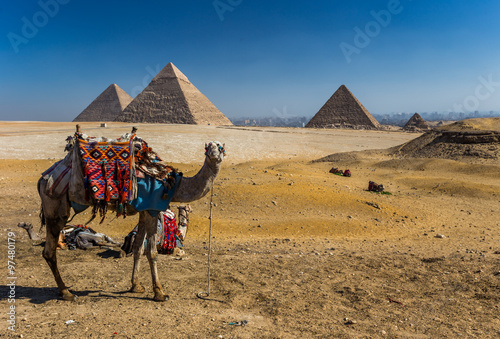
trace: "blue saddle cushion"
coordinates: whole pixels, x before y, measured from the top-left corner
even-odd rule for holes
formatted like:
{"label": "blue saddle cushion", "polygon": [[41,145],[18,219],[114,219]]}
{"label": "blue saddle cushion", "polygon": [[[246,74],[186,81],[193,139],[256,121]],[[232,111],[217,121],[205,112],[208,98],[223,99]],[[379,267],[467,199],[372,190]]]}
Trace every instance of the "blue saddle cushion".
{"label": "blue saddle cushion", "polygon": [[146,175],[145,178],[137,178],[137,198],[131,201],[130,204],[135,210],[140,211],[148,210],[153,215],[157,215],[159,211],[164,211],[168,208],[178,186],[182,175],[173,172],[175,179],[175,185],[169,190],[165,187],[164,181],[156,179],[150,176]]}

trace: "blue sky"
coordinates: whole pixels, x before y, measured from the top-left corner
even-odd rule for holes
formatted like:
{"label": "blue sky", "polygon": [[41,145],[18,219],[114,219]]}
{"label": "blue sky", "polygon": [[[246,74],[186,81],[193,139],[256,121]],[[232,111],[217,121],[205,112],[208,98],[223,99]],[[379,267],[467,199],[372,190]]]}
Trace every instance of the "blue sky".
{"label": "blue sky", "polygon": [[27,0],[22,2],[9,1],[0,4],[0,120],[71,121],[113,82],[134,97],[167,62],[173,62],[227,117],[284,115],[295,116],[313,116],[341,84],[345,84],[372,114],[458,110],[500,111],[500,2],[494,0],[475,1],[454,0],[314,1],[207,0],[161,1]]}

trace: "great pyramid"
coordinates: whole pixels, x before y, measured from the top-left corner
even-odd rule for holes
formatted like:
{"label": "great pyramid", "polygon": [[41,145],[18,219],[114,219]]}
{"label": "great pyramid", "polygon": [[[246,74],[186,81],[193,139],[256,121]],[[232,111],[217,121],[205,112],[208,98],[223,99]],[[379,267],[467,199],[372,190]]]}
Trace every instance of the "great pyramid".
{"label": "great pyramid", "polygon": [[94,121],[114,121],[116,118],[133,99],[133,98],[124,91],[116,84],[111,84],[108,88],[101,93],[94,101],[73,120],[73,122]]}
{"label": "great pyramid", "polygon": [[407,131],[420,131],[429,130],[430,128],[426,121],[417,113],[415,113],[404,126],[403,129]]}
{"label": "great pyramid", "polygon": [[232,125],[231,121],[222,113],[218,110],[210,100],[198,90],[178,68],[171,63],[169,63],[156,75],[150,83],[125,109],[117,118],[116,121],[129,122],[160,123],[193,124]]}
{"label": "great pyramid", "polygon": [[316,114],[307,124],[305,127],[314,128],[342,128],[365,129],[379,129],[380,125],[377,121],[349,90],[345,85],[341,85],[337,90]]}

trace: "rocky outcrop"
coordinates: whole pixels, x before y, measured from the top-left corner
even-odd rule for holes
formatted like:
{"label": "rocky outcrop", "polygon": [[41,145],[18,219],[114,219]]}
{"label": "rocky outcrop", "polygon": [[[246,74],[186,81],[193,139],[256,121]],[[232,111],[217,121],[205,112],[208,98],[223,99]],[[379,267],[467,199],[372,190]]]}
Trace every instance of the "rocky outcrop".
{"label": "rocky outcrop", "polygon": [[432,130],[411,141],[393,149],[393,154],[405,157],[416,157],[425,158],[430,157],[437,158],[460,159],[473,157],[487,159],[498,159],[500,156],[500,131],[495,130],[467,129],[467,124],[463,122],[459,122],[454,124]]}

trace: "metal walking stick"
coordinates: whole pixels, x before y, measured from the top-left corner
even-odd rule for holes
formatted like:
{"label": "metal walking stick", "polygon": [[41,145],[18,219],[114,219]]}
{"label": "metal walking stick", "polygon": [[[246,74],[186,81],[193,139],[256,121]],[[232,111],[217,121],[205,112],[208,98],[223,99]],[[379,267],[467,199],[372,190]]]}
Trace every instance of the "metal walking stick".
{"label": "metal walking stick", "polygon": [[212,185],[210,202],[209,231],[209,237],[208,258],[208,272],[207,274],[208,288],[206,292],[202,291],[197,294],[197,297],[201,299],[210,300],[206,298],[208,298],[210,294],[210,276],[211,260],[210,262],[211,256],[211,242],[212,236],[211,238],[212,226],[212,220],[213,198],[213,179],[212,181]]}

